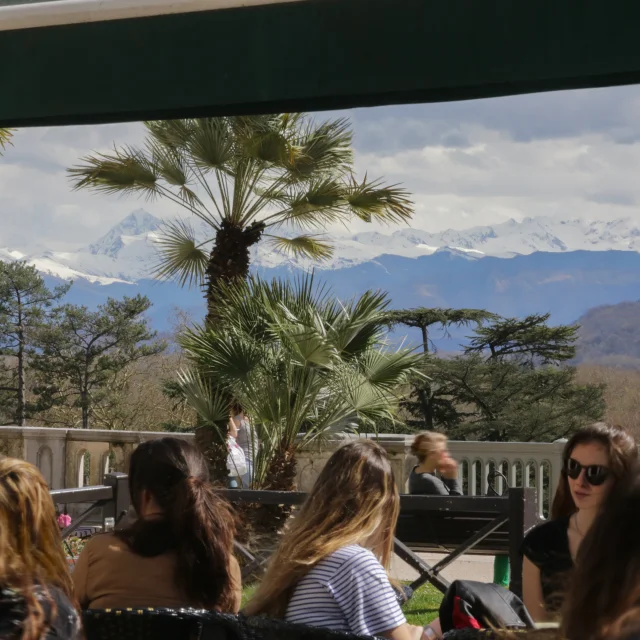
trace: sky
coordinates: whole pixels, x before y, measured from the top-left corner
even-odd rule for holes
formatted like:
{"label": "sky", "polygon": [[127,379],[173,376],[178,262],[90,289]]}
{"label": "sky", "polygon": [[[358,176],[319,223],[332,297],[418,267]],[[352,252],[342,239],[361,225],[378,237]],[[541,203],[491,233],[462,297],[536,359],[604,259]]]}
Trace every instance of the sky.
{"label": "sky", "polygon": [[[389,183],[401,183],[412,193],[416,211],[410,226],[434,232],[451,228],[460,229],[537,216],[596,219],[631,218],[640,222],[640,86],[538,94],[466,102],[382,107],[316,115],[319,119],[345,115],[352,120],[355,135],[356,169],[359,176],[382,177]],[[135,145],[142,141],[144,131],[139,123],[113,125],[26,129],[18,131],[0,161],[0,247],[30,251],[49,249],[64,251],[90,244],[132,211],[141,207],[163,219],[178,215],[177,206],[160,200],[148,203],[142,199],[99,196],[86,191],[73,192],[64,171],[86,154],[124,144]],[[364,223],[350,226],[349,233],[375,228]],[[344,227],[335,227],[330,232],[345,236]]]}

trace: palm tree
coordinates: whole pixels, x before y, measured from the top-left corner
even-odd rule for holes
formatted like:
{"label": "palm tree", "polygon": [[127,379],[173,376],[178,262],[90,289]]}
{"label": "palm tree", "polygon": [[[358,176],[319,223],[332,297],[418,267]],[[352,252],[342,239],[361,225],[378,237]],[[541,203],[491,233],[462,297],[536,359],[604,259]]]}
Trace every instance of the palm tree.
{"label": "palm tree", "polygon": [[207,318],[209,325],[219,314],[219,283],[248,277],[250,248],[264,238],[278,252],[315,259],[327,259],[332,253],[330,241],[316,233],[337,222],[347,223],[352,220],[399,222],[408,220],[412,214],[412,204],[407,191],[396,185],[386,186],[380,180],[356,179],[353,170],[352,129],[345,119],[317,122],[302,114],[277,114],[267,116],[223,117],[146,122],[147,138],[140,148],[125,146],[108,153],[93,153],[68,170],[75,189],[87,188],[99,193],[134,195],[166,198],[198,218],[206,232],[203,238],[186,218],[168,223],[158,243],[160,258],[156,272],[158,277],[175,279],[182,285],[204,286],[208,305]]}
{"label": "palm tree", "polygon": [[13,135],[13,130],[8,128],[0,128],[0,154],[5,149],[7,145],[11,144],[11,139]]}
{"label": "palm tree", "polygon": [[[265,489],[292,490],[295,486],[297,450],[327,435],[333,429],[348,429],[350,424],[373,433],[379,420],[394,420],[398,401],[397,390],[413,371],[419,357],[406,350],[391,351],[385,346],[385,312],[388,302],[384,294],[369,292],[343,305],[308,274],[295,282],[265,281],[255,277],[225,286],[221,321],[214,327],[205,326],[187,331],[180,340],[193,369],[182,373],[182,389],[205,425],[226,425],[228,409],[224,401],[225,393],[240,400],[255,424],[261,444],[255,470],[255,486]],[[220,393],[214,397],[207,382],[213,378]],[[225,434],[219,429],[219,441]]]}

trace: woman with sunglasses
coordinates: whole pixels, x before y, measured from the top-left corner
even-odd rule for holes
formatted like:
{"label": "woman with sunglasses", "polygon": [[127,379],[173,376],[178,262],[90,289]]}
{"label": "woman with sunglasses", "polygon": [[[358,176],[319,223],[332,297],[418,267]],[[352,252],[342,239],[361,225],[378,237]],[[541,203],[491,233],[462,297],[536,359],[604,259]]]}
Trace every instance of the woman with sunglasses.
{"label": "woman with sunglasses", "polygon": [[522,546],[523,560],[523,600],[533,619],[538,622],[553,621],[562,605],[567,581],[573,568],[575,559],[581,544],[607,498],[627,481],[638,455],[636,443],[630,435],[620,428],[598,423],[578,430],[564,447],[562,476],[553,501],[550,519],[527,534]]}

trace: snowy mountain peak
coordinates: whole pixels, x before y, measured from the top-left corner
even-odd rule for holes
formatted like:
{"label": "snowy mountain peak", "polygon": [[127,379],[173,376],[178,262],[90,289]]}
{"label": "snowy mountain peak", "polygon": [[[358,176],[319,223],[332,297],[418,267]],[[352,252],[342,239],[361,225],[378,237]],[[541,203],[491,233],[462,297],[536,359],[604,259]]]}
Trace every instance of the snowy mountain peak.
{"label": "snowy mountain peak", "polygon": [[131,239],[150,234],[158,230],[163,223],[160,219],[142,209],[139,209],[126,216],[122,221],[113,227],[95,243],[88,246],[88,251],[94,255],[105,255],[113,258],[117,258],[119,253]]}
{"label": "snowy mountain peak", "polygon": [[[453,259],[479,260],[487,256],[506,258],[540,252],[605,251],[609,250],[640,252],[640,224],[632,218],[598,220],[552,217],[527,217],[519,221],[511,219],[499,224],[433,232],[408,227],[396,229],[388,233],[375,230],[333,237],[334,255],[328,262],[317,263],[304,259],[297,259],[274,252],[269,243],[260,243],[251,248],[251,261],[254,268],[314,268],[324,270],[340,269],[373,261],[384,254],[416,259],[438,253]],[[65,252],[52,252],[43,247],[41,251],[27,255],[16,247],[0,248],[0,260],[25,259],[42,271],[66,279],[84,278],[91,281],[106,284],[117,281],[130,283],[152,278],[158,262],[157,239],[162,220],[143,210],[137,210],[130,214],[94,243],[77,251]]]}

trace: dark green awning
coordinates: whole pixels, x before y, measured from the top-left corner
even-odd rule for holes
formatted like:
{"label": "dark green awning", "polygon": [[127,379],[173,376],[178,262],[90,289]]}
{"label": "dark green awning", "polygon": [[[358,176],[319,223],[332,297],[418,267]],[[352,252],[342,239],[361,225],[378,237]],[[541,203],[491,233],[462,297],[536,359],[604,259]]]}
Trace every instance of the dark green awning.
{"label": "dark green awning", "polygon": [[640,2],[632,0],[310,0],[291,3],[0,32],[0,126],[20,125],[91,123],[192,115],[332,109],[396,103],[458,100],[549,90],[640,83]]}

